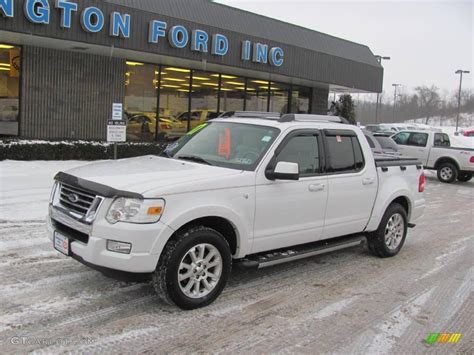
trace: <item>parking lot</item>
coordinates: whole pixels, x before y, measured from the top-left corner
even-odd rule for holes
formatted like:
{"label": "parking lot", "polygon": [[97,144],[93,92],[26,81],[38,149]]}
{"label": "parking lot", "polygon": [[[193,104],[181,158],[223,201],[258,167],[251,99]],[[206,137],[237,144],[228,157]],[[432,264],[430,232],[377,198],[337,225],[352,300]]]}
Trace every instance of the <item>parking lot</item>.
{"label": "parking lot", "polygon": [[[192,352],[287,353],[417,353],[431,351],[451,353],[473,353],[474,300],[472,295],[474,248],[474,183],[440,184],[433,173],[428,172],[426,191],[427,208],[424,217],[415,229],[410,230],[403,250],[396,258],[380,259],[369,255],[366,245],[256,271],[233,270],[230,282],[216,302],[205,308],[193,311],[182,311],[159,302],[146,279],[121,278],[117,281],[56,253],[46,236],[44,217],[52,176],[56,170],[66,168],[74,163],[6,162],[0,163],[0,347],[7,353],[26,352],[35,350],[47,352],[128,352],[188,353]],[[424,340],[431,333],[462,333],[458,344],[426,344]]]}

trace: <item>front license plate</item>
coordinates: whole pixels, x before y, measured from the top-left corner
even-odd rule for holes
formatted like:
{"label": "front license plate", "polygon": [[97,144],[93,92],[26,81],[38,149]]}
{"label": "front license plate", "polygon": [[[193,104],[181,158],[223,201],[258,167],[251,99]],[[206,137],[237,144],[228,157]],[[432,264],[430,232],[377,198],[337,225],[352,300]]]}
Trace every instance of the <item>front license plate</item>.
{"label": "front license plate", "polygon": [[54,237],[54,248],[60,252],[68,256],[70,255],[70,246],[69,239],[65,236],[57,232],[55,232]]}

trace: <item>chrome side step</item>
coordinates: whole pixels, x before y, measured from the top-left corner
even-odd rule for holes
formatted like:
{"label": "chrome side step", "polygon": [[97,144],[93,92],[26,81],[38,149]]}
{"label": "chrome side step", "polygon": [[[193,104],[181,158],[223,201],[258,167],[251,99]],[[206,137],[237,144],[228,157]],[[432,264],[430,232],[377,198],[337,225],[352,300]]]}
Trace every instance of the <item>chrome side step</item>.
{"label": "chrome side step", "polygon": [[313,243],[297,246],[287,249],[283,249],[272,252],[268,252],[252,255],[237,262],[238,267],[247,268],[259,269],[275,265],[313,256],[328,253],[339,250],[360,245],[366,241],[365,236],[351,236]]}

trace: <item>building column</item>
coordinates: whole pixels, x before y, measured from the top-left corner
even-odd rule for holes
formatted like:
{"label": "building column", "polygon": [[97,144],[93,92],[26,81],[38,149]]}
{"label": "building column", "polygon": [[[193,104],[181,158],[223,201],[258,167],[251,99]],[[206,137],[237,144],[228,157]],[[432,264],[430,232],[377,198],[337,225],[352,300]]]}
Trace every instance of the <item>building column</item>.
{"label": "building column", "polygon": [[106,140],[106,133],[107,121],[111,119],[113,102],[122,103],[124,99],[126,66],[124,59],[93,55],[83,53],[28,46],[23,46],[22,59],[22,74],[20,125],[20,137],[25,138],[48,139],[71,139]]}
{"label": "building column", "polygon": [[314,87],[312,90],[311,104],[310,113],[315,114],[326,115],[328,110],[328,103],[329,89],[327,88],[321,88]]}

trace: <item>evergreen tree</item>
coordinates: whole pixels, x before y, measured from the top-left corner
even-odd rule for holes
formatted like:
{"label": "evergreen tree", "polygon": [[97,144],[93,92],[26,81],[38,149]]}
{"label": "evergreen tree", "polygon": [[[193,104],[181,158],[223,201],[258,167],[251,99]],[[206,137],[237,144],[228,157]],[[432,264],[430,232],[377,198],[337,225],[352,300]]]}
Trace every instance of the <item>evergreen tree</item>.
{"label": "evergreen tree", "polygon": [[355,125],[356,123],[355,106],[351,95],[349,94],[344,94],[339,97],[339,101],[336,106],[336,115],[342,117],[343,117],[349,121],[350,123]]}

